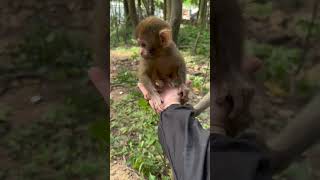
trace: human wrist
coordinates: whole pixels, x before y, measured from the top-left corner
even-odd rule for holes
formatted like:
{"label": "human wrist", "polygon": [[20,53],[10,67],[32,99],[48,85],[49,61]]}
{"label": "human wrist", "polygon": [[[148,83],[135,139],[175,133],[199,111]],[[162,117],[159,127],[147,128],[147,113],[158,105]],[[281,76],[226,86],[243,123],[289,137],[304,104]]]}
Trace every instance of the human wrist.
{"label": "human wrist", "polygon": [[165,104],[163,109],[165,110],[166,109],[172,105],[177,104],[175,105],[179,105],[182,104],[178,101],[173,101],[167,104]]}

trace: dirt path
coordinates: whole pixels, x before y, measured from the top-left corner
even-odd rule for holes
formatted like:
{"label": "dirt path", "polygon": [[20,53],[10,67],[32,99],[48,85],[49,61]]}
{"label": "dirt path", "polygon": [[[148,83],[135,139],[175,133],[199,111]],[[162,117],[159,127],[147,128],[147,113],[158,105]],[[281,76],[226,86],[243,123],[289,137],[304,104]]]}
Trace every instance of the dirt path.
{"label": "dirt path", "polygon": [[124,161],[112,161],[110,165],[110,180],[140,180],[144,178],[139,177],[139,175],[132,169],[127,166]]}

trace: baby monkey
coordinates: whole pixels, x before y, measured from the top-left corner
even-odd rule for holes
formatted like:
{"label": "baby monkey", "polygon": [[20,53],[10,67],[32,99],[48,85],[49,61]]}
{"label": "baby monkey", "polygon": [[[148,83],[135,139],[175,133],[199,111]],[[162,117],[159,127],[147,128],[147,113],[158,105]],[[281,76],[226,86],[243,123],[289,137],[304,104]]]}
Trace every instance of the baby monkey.
{"label": "baby monkey", "polygon": [[139,80],[145,87],[148,92],[145,98],[151,101],[151,106],[158,111],[163,110],[162,101],[159,92],[166,86],[179,88],[179,93],[181,96],[181,101],[183,105],[187,100],[188,89],[186,85],[186,66],[183,58],[172,39],[171,27],[168,23],[161,19],[153,16],[146,18],[140,22],[136,28],[136,36],[140,49],[140,54],[142,58],[139,65]]}

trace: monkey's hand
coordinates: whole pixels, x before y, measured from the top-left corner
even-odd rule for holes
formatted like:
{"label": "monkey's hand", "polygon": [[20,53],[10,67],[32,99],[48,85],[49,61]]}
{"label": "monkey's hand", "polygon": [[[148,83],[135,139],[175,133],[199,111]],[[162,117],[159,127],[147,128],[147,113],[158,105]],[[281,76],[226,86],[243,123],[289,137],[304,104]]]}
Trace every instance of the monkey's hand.
{"label": "monkey's hand", "polygon": [[162,102],[163,102],[163,100],[158,93],[156,94],[151,94],[150,91],[149,93],[145,87],[142,83],[138,83],[138,86],[140,90],[144,96],[145,99],[148,100],[148,101],[150,105],[155,111],[159,113],[160,112],[164,110]]}

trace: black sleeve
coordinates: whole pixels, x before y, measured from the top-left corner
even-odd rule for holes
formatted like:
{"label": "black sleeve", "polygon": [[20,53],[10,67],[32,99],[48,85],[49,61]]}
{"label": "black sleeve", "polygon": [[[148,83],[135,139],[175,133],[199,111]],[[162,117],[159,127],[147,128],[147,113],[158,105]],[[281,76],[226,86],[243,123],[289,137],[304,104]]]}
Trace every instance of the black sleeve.
{"label": "black sleeve", "polygon": [[243,136],[238,138],[232,138],[217,134],[210,134],[208,131],[204,130],[198,121],[192,117],[192,106],[172,105],[161,113],[158,130],[159,140],[165,154],[168,159],[173,170],[173,173],[175,180],[206,180],[210,179],[215,180],[271,180],[269,161],[262,150],[255,144],[255,139]]}
{"label": "black sleeve", "polygon": [[188,106],[176,105],[172,105],[160,114],[160,118],[158,136],[159,134],[159,139],[165,154],[168,159],[173,170],[173,173],[176,180],[196,180],[209,179],[208,173],[207,169],[208,169],[209,160],[207,155],[209,154],[209,132],[203,129],[199,122],[192,117],[192,107]]}
{"label": "black sleeve", "polygon": [[210,154],[211,158],[210,165],[211,179],[216,180],[271,180],[272,178],[270,171],[270,166],[269,159],[266,155],[263,149],[258,146],[253,136],[244,135],[241,137],[236,138],[232,138],[217,134],[211,134],[210,139]]}

